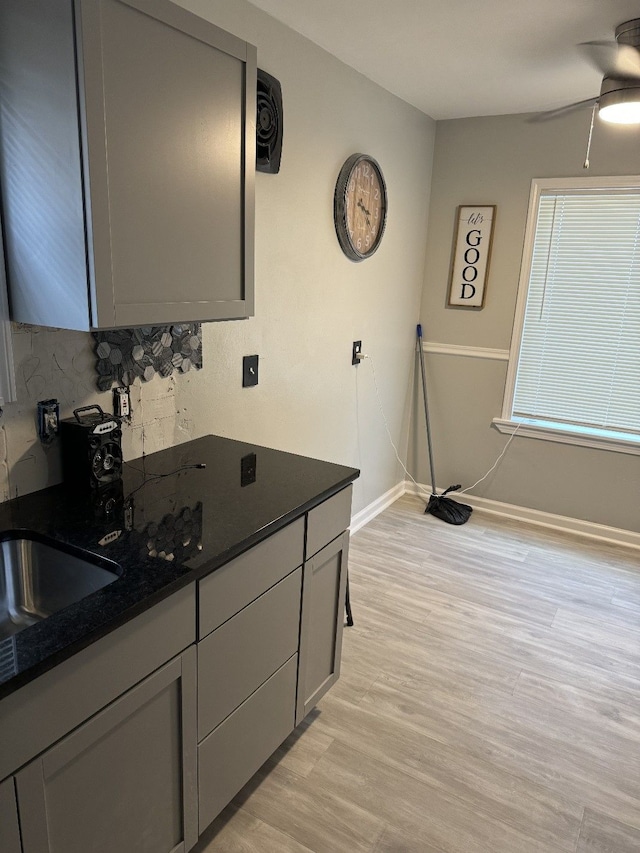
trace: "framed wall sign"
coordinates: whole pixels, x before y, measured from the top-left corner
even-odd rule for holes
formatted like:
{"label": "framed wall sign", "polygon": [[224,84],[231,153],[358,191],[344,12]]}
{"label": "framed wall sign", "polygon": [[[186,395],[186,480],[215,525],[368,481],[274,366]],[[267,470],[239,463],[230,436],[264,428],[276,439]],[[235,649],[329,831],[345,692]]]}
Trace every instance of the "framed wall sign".
{"label": "framed wall sign", "polygon": [[448,299],[448,306],[480,309],[484,307],[485,289],[491,251],[493,231],[496,211],[496,205],[473,206],[461,205],[457,209],[454,243]]}

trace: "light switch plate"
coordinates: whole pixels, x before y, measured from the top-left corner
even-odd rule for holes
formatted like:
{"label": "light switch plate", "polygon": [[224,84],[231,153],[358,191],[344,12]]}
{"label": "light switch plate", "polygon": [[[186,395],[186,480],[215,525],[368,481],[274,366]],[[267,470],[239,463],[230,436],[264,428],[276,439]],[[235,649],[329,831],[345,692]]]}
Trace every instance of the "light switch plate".
{"label": "light switch plate", "polygon": [[242,383],[243,387],[251,387],[258,384],[258,355],[243,356],[243,379]]}

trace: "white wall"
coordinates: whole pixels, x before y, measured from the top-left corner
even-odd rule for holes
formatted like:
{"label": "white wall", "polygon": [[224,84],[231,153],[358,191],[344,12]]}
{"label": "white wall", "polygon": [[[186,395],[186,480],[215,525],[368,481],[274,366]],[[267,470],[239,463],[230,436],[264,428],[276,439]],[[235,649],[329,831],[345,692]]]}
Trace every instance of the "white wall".
{"label": "white wall", "polygon": [[[438,122],[427,248],[427,261],[421,315],[427,340],[470,347],[509,349],[531,181],[532,177],[640,174],[640,134],[637,128],[612,128],[599,121],[594,132],[590,171],[582,170],[591,112],[585,110],[546,123],[528,123],[525,115],[503,116]],[[640,532],[640,456],[576,447],[517,436],[497,470],[474,493],[500,501]],[[433,354],[427,356],[430,385],[430,413],[434,429],[436,476],[440,487],[455,483],[471,485],[491,467],[508,438],[491,427],[491,419],[501,414],[506,362]],[[445,307],[456,206],[462,204],[498,204],[485,308],[479,312]],[[420,482],[429,482],[420,397],[413,418],[412,457]]]}
{"label": "white wall", "polygon": [[[256,174],[256,317],[249,320],[204,325],[204,370],[167,380],[159,378],[133,388],[134,420],[124,433],[126,459],[213,432],[362,468],[362,476],[355,489],[354,511],[360,510],[402,479],[376,403],[369,363],[350,365],[352,340],[362,339],[364,351],[373,356],[382,399],[395,442],[405,443],[408,434],[414,333],[421,296],[435,123],[243,0],[182,0],[182,5],[258,46],[258,65],[282,81],[284,101],[284,141],[282,165],[279,175]],[[0,495],[5,498],[60,481],[58,447],[42,448],[35,435],[35,409],[38,399],[57,396],[65,417],[77,406],[97,402],[110,410],[112,396],[95,392],[91,335],[20,327],[14,333],[19,401],[5,407],[0,454]],[[388,186],[389,212],[386,234],[376,256],[358,265],[342,255],[335,234],[332,217],[334,184],[344,159],[358,150],[370,154],[380,162]],[[254,389],[241,389],[242,355],[255,353],[260,355],[260,384]]]}

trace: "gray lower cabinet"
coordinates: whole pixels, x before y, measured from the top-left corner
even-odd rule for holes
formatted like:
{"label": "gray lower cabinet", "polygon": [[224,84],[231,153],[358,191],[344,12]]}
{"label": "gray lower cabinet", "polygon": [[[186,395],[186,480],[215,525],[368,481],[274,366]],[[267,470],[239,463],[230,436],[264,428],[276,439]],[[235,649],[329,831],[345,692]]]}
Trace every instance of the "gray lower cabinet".
{"label": "gray lower cabinet", "polygon": [[253,314],[253,261],[256,65],[256,48],[167,0],[4,0],[0,4],[0,181],[4,218],[6,263],[13,320],[81,330],[248,317]]}
{"label": "gray lower cabinet", "polygon": [[23,848],[24,853],[134,853],[185,853],[197,840],[196,708],[195,703],[196,657],[195,647],[191,646],[178,657],[156,671],[28,765],[16,775]]}
{"label": "gray lower cabinet", "polygon": [[199,608],[200,640],[198,644],[198,760],[199,828],[201,834],[294,728],[300,622],[302,563],[304,544],[305,519],[299,519],[199,583]]}
{"label": "gray lower cabinet", "polygon": [[304,563],[299,658],[298,686],[296,708],[296,724],[300,723],[339,677],[341,656],[347,572],[349,535],[346,531]]}
{"label": "gray lower cabinet", "polygon": [[12,777],[0,784],[0,852],[5,853],[22,853],[14,780]]}
{"label": "gray lower cabinet", "polygon": [[204,830],[304,718],[339,676],[347,569],[351,488],[344,489],[196,584],[184,588],[0,702],[0,852],[7,853],[187,853]]}

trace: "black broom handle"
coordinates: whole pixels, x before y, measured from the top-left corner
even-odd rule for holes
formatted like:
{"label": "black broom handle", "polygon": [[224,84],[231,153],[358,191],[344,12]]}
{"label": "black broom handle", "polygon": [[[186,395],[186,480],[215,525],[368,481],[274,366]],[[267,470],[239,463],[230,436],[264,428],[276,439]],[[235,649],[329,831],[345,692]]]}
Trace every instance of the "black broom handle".
{"label": "black broom handle", "polygon": [[428,450],[431,482],[432,494],[436,495],[436,485],[431,438],[431,434],[428,404],[426,378],[426,374],[422,341],[422,329],[421,324],[417,324],[417,334],[418,348],[421,370],[423,394],[426,428]]}

